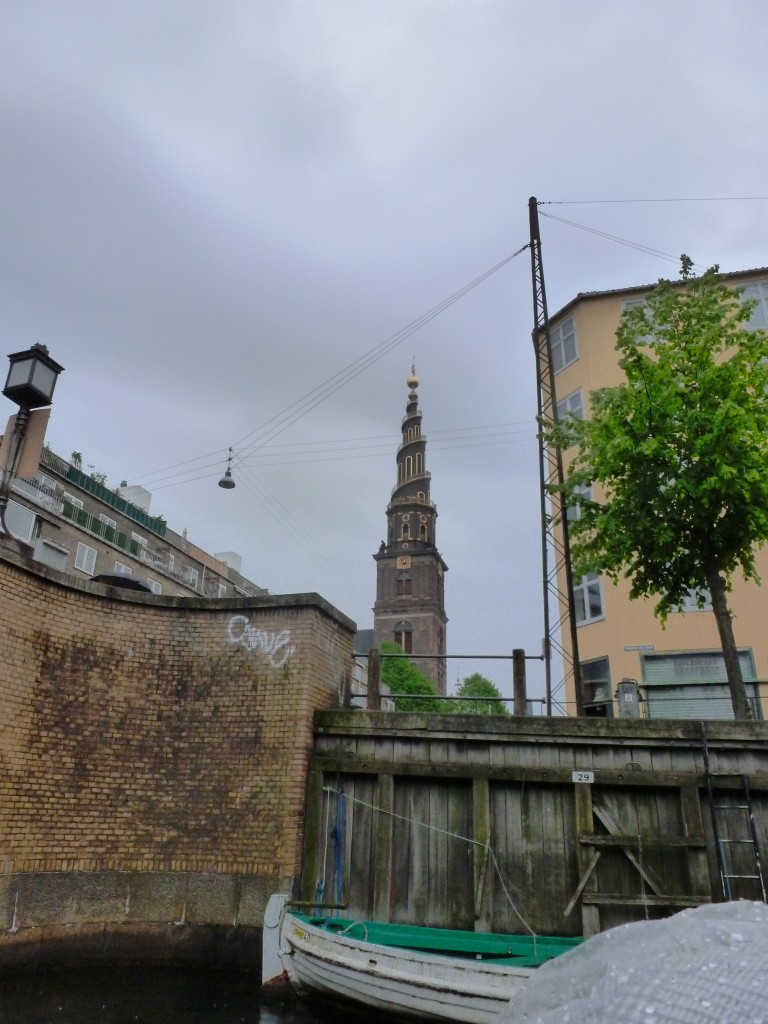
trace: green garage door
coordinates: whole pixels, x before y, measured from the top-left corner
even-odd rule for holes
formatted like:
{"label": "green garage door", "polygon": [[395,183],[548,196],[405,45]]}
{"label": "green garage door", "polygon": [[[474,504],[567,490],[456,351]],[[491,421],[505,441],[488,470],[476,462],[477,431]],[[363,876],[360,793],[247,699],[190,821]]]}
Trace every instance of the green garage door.
{"label": "green garage door", "polygon": [[[689,720],[733,719],[733,712],[722,653],[711,652],[683,652],[672,654],[647,654],[643,656],[643,679],[646,701],[646,716],[650,718],[677,718]],[[751,651],[740,651],[739,656],[744,680],[755,679],[754,666]],[[747,694],[759,714],[756,685],[747,683]]]}

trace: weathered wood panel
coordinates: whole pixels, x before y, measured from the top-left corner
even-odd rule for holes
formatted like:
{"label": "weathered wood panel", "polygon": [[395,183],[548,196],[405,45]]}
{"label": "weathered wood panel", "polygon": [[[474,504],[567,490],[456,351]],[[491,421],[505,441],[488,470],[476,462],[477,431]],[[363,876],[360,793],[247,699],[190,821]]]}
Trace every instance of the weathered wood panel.
{"label": "weathered wood panel", "polygon": [[[706,774],[699,723],[572,720],[318,712],[308,800],[317,799],[318,777],[345,792],[344,870],[350,874],[341,884],[326,866],[338,862],[338,837],[308,842],[303,891],[308,892],[323,873],[326,893],[343,891],[352,915],[444,926],[549,934],[588,934],[625,921],[663,916],[688,905],[722,898],[721,872],[708,792],[722,804],[743,804],[742,772],[748,775],[762,865],[768,865],[768,727],[762,723],[707,723],[710,775]],[[750,836],[745,810],[717,810],[719,836],[728,851],[727,874],[753,874],[755,845],[743,841]],[[732,879],[733,895],[761,898],[756,880]],[[308,829],[320,830],[322,814],[309,814]],[[317,867],[321,850],[326,864],[324,872]]]}

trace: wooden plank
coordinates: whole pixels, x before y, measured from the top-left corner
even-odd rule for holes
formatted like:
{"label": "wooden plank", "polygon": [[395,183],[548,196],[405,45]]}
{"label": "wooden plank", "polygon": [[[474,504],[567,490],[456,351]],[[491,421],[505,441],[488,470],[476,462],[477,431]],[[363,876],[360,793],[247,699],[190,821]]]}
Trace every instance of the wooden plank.
{"label": "wooden plank", "polygon": [[[689,850],[687,858],[690,888],[693,895],[712,898],[712,881],[710,875],[706,847],[706,842],[703,842],[704,850],[693,848]],[[680,794],[681,812],[683,828],[687,836],[698,836],[704,834],[704,826],[699,789],[694,786],[681,787]]]}
{"label": "wooden plank", "polygon": [[492,931],[491,915],[491,880],[489,876],[489,848],[491,839],[490,816],[490,787],[487,779],[474,779],[472,785],[472,837],[475,844],[472,848],[472,856],[474,900],[474,927],[476,931]]}
{"label": "wooden plank", "polygon": [[[391,759],[384,760],[314,755],[311,762],[312,768],[332,773],[387,773],[426,778],[486,778],[500,781],[563,784],[569,785],[573,782],[571,769],[558,767],[506,766],[429,761],[414,761],[406,757],[405,744],[396,742]],[[678,789],[684,785],[698,785],[701,789],[707,785],[702,772],[670,772],[594,769],[594,783],[601,786],[644,787],[668,787]],[[768,773],[757,773],[749,778],[752,792],[768,791]],[[728,789],[733,787],[734,774],[712,779],[714,789]],[[586,769],[585,762],[582,758],[578,767]]]}
{"label": "wooden plank", "polygon": [[323,793],[324,777],[322,770],[310,769],[307,780],[305,809],[302,872],[300,892],[302,901],[316,898],[315,888],[316,882],[320,877],[323,859],[322,817],[325,799],[327,795]]}
{"label": "wooden plank", "polygon": [[[579,783],[573,786],[575,804],[576,834],[580,836],[594,832],[592,789],[591,784]],[[586,939],[600,932],[600,919],[599,910],[597,906],[587,904],[582,897],[582,934]],[[590,857],[586,849],[581,844],[577,842],[577,855],[580,877],[584,875],[588,869]]]}
{"label": "wooden plank", "polygon": [[706,847],[706,841],[703,835],[699,836],[686,836],[618,835],[594,835],[579,836],[579,842],[591,846],[621,847],[630,846],[641,846],[650,848],[669,847]]}
{"label": "wooden plank", "polygon": [[391,774],[383,774],[378,776],[377,795],[377,804],[379,811],[375,816],[373,832],[374,838],[373,867],[373,916],[375,920],[389,921],[392,891],[393,863],[393,843],[394,779]]}
{"label": "wooden plank", "polygon": [[593,850],[585,871],[580,880],[572,898],[569,902],[563,914],[563,918],[567,918],[573,910],[596,866],[600,858],[601,854],[601,850]]}
{"label": "wooden plank", "polygon": [[[654,871],[629,849],[625,845],[621,845],[622,851],[638,871],[647,884],[651,887],[657,896],[663,896],[663,884]],[[609,831],[613,835],[622,835],[620,827],[606,809],[593,805],[593,813]]]}
{"label": "wooden plank", "polygon": [[632,906],[644,907],[649,906],[669,907],[674,906],[686,907],[703,905],[712,901],[707,897],[698,897],[686,895],[676,895],[654,896],[650,895],[631,897],[624,894],[607,894],[587,892],[582,894],[582,903],[597,906],[615,906],[619,907]]}

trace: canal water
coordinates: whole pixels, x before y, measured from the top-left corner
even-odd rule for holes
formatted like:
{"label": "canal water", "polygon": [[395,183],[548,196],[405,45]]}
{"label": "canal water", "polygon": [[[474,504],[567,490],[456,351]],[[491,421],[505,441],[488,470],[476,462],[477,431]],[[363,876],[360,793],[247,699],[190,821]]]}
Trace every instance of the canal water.
{"label": "canal water", "polygon": [[341,1024],[400,1024],[400,1019],[389,1013],[386,1017],[339,1007],[289,1000],[277,1002],[260,998],[258,976],[184,968],[110,968],[83,970],[61,970],[36,973],[0,974],[0,1024]]}

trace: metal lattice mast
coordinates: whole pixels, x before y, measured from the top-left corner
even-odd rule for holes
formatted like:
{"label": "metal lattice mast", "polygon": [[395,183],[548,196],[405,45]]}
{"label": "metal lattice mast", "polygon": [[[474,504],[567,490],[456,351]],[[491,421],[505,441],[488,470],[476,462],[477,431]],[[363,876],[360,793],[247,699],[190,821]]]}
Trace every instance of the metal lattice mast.
{"label": "metal lattice mast", "polygon": [[[581,715],[583,707],[573,592],[573,582],[566,510],[562,493],[550,489],[564,481],[562,453],[558,446],[547,445],[540,430],[539,437],[539,460],[540,480],[545,648],[546,696],[547,715],[552,713],[552,698],[563,686],[569,675],[573,676],[577,715]],[[543,425],[556,422],[557,415],[550,335],[541,251],[537,199],[531,196],[529,204],[530,238],[534,314],[533,342],[536,359],[538,416]],[[553,649],[563,658],[564,679],[553,690],[551,661]],[[550,614],[550,600],[553,596],[556,600],[557,618],[553,624]],[[570,652],[558,639],[567,628],[569,634]]]}

